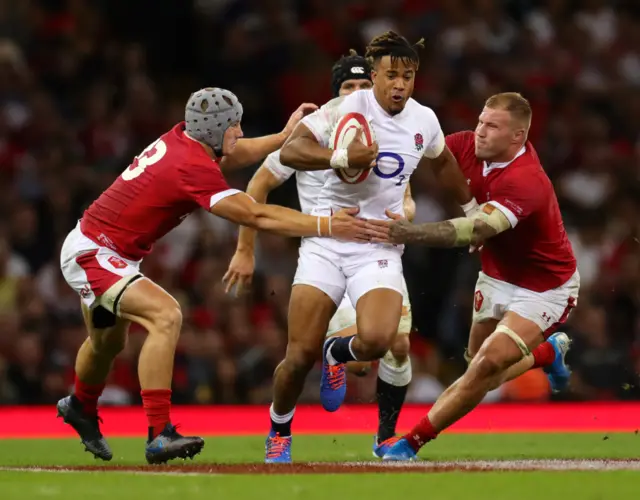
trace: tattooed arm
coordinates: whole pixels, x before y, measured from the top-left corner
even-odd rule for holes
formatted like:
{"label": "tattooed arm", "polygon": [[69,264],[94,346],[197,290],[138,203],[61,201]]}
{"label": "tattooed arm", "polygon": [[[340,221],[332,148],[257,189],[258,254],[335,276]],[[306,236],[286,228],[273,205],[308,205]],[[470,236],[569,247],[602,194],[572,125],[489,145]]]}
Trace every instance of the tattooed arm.
{"label": "tattooed arm", "polygon": [[508,220],[500,210],[496,210],[492,205],[485,205],[477,217],[469,218],[458,218],[434,223],[412,224],[405,220],[396,218],[390,226],[390,240],[394,243],[418,243],[433,247],[458,247],[470,245],[478,246],[488,239],[512,227]]}

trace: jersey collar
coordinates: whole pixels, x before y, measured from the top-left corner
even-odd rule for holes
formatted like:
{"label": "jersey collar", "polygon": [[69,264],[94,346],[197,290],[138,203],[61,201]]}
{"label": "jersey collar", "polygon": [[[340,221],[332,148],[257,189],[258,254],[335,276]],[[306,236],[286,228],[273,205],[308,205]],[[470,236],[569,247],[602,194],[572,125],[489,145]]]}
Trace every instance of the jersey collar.
{"label": "jersey collar", "polygon": [[498,169],[502,169],[507,167],[519,157],[523,155],[526,151],[526,146],[523,145],[521,149],[518,152],[513,159],[507,162],[493,162],[489,164],[485,161],[483,161],[483,176],[485,177],[492,171]]}

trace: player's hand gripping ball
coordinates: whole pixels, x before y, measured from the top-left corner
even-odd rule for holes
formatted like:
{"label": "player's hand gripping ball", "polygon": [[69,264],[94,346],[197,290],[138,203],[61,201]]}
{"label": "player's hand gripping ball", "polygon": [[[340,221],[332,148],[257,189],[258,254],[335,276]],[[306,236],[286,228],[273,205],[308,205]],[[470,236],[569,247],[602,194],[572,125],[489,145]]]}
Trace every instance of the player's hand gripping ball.
{"label": "player's hand gripping ball", "polygon": [[[355,184],[365,181],[371,172],[371,167],[375,166],[375,160],[377,156],[377,147],[373,130],[367,119],[360,113],[351,112],[341,117],[337,123],[332,133],[329,144],[332,150],[345,149],[349,150],[349,164],[354,168],[335,168],[335,173],[344,183]],[[362,145],[352,144],[355,140],[359,140]]]}

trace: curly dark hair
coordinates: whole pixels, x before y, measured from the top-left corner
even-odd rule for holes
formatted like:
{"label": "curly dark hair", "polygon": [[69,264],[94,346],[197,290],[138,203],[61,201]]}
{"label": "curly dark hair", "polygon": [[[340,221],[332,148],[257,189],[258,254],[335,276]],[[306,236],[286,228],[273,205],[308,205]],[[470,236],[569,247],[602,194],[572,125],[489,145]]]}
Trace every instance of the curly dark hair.
{"label": "curly dark hair", "polygon": [[413,65],[417,68],[419,67],[419,58],[418,49],[424,49],[424,37],[414,44],[412,44],[404,37],[392,31],[388,31],[373,38],[366,48],[365,56],[371,65],[375,67],[382,57],[390,56],[393,64],[400,59],[406,66]]}

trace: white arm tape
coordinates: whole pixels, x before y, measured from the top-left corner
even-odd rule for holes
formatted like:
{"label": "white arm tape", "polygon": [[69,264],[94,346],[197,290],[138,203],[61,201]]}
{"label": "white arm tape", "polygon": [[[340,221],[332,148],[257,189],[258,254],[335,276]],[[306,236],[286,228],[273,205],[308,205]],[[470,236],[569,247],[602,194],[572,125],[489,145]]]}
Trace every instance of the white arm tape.
{"label": "white arm tape", "polygon": [[485,212],[486,203],[480,206],[473,214],[468,217],[474,220],[480,220],[493,228],[498,234],[503,232],[512,227],[510,222],[506,215],[500,210],[490,205],[490,213]]}
{"label": "white arm tape", "polygon": [[330,162],[330,166],[335,169],[344,169],[349,168],[348,159],[348,153],[347,149],[338,149],[333,152]]}

